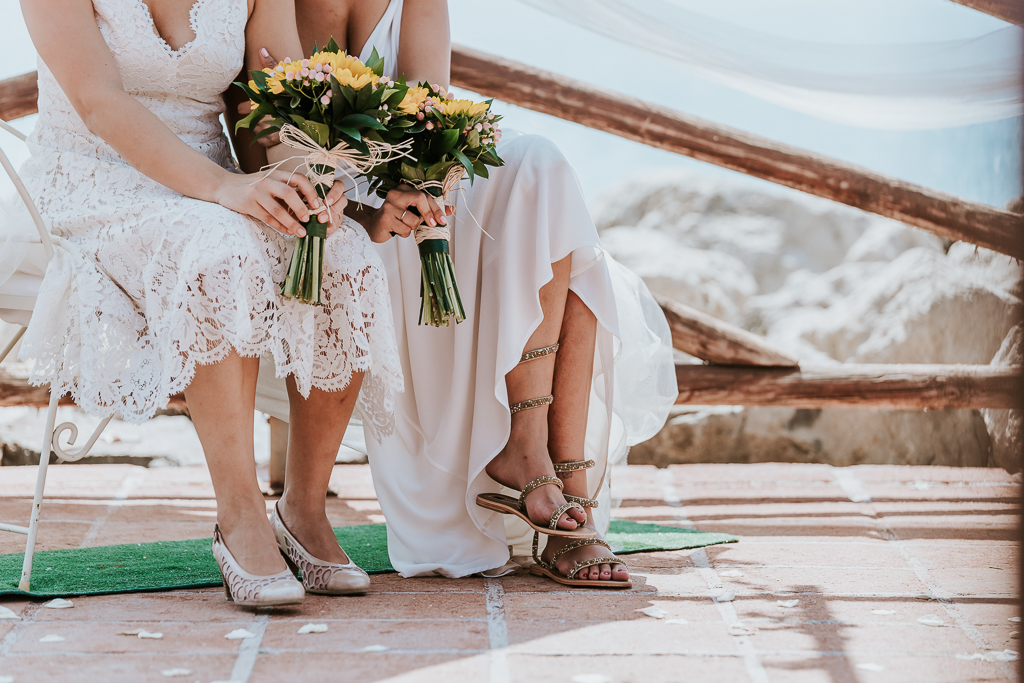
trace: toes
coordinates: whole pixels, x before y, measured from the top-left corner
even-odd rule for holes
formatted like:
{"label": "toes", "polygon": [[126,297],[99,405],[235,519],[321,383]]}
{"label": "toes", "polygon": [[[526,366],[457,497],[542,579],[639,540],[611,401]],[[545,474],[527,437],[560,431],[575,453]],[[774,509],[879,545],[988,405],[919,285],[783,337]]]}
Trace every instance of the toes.
{"label": "toes", "polygon": [[587,520],[587,516],[585,512],[576,508],[572,508],[566,513],[577,522],[579,526],[583,526]]}
{"label": "toes", "polygon": [[573,530],[579,528],[581,524],[566,512],[559,520],[557,527],[568,530]]}
{"label": "toes", "polygon": [[614,565],[611,571],[613,579],[617,581],[624,581],[629,580],[629,573],[627,568],[623,565]]}
{"label": "toes", "polygon": [[600,580],[600,570],[598,566],[594,566],[589,568],[590,569],[589,574],[589,580]]}
{"label": "toes", "polygon": [[599,575],[601,580],[610,580],[612,576],[611,566],[607,564],[603,564],[599,566],[600,570]]}

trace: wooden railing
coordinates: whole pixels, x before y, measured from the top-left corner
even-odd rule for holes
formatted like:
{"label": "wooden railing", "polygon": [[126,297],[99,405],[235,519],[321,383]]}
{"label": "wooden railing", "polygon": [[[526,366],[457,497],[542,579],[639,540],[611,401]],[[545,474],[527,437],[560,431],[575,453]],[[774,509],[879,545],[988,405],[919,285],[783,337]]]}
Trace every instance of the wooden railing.
{"label": "wooden railing", "polygon": [[1020,26],[1024,26],[1024,3],[1020,0],[951,0],[957,3],[991,15],[1001,19],[1007,22],[1016,24]]}
{"label": "wooden railing", "polygon": [[[452,82],[476,92],[656,147],[679,153],[917,226],[953,240],[962,240],[1019,258],[1024,257],[1024,215],[960,199],[842,162],[706,121],[512,61],[456,46],[452,53]],[[833,406],[912,409],[1007,408],[1019,406],[1018,386],[1021,368],[959,365],[850,365],[799,367],[795,358],[758,336],[681,304],[661,299],[676,348],[709,364],[680,364],[675,368],[680,392],[677,403],[708,405],[761,405],[807,407]],[[0,119],[11,120],[37,111],[36,75],[31,73],[0,82]],[[46,404],[46,389],[29,387],[23,380],[0,376],[0,406]],[[963,0],[967,4],[1020,24],[1016,0]],[[171,403],[183,402],[179,395]]]}

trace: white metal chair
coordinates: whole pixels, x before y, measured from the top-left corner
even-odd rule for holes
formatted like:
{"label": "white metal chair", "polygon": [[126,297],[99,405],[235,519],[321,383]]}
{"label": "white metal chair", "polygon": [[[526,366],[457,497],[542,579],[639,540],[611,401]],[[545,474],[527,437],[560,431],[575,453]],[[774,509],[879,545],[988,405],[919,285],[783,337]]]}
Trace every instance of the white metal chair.
{"label": "white metal chair", "polygon": [[[0,284],[0,320],[22,326],[0,354],[0,363],[15,348],[22,337],[29,322],[42,281],[45,264],[53,255],[54,249],[50,234],[38,210],[7,155],[0,147],[0,161],[30,213],[37,230],[39,239],[28,244],[29,253],[24,266]],[[52,452],[63,462],[75,461],[87,455],[112,417],[103,419],[85,444],[75,452],[64,451],[59,442],[62,434],[68,432],[68,446],[74,445],[78,435],[78,428],[71,421],[55,426],[56,415],[60,396],[51,391],[41,447],[36,486],[28,527],[0,523],[0,530],[28,535],[19,589],[25,591],[30,591],[32,566],[48,465]],[[21,140],[25,141],[25,135],[0,119],[0,127]]]}

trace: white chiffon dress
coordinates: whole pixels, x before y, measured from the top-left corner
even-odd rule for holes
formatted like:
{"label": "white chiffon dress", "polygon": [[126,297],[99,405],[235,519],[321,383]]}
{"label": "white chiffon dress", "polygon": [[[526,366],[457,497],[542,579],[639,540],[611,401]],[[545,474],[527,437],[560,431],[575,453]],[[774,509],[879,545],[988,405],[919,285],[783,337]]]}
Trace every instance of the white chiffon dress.
{"label": "white chiffon dress", "polygon": [[[450,246],[467,319],[461,324],[439,328],[418,325],[421,270],[418,248],[413,239],[393,239],[377,246],[387,272],[406,389],[397,399],[395,433],[379,443],[366,439],[375,489],[387,523],[390,559],[402,576],[437,573],[454,578],[479,572],[500,573],[511,555],[528,555],[532,533],[524,522],[477,507],[477,494],[502,490],[483,470],[504,447],[510,434],[510,415],[505,376],[518,362],[528,340],[543,319],[538,290],[552,278],[551,264],[572,255],[570,287],[594,313],[599,321],[585,456],[598,462],[588,473],[589,495],[601,501],[595,512],[600,531],[607,531],[609,519],[609,466],[624,459],[628,446],[652,437],[661,427],[676,396],[669,329],[663,314],[640,279],[612,260],[602,248],[573,170],[557,148],[544,138],[506,132],[497,150],[506,166],[490,170],[490,178],[462,182],[467,194],[457,207]],[[403,0],[393,0],[361,52],[365,60],[374,47],[384,59],[387,74],[395,78]],[[261,380],[257,405],[274,410],[273,395],[282,391]],[[487,238],[475,224],[474,217],[493,239]]]}
{"label": "white chiffon dress", "polygon": [[[31,157],[22,168],[22,176],[55,238],[56,253],[50,261],[20,355],[33,363],[31,382],[51,384],[54,391],[71,393],[79,406],[93,414],[115,414],[138,424],[190,384],[198,365],[219,362],[233,349],[243,356],[266,356],[278,377],[293,375],[301,392],[308,395],[311,386],[330,391],[345,389],[354,372],[366,372],[359,404],[365,426],[382,437],[394,433],[394,396],[404,387],[383,266],[363,227],[348,221],[326,241],[324,306],[315,307],[282,298],[280,293],[293,241],[249,217],[211,203],[183,196],[138,172],[84,124],[44,63],[39,64],[39,120],[28,141]],[[221,96],[243,66],[247,0],[198,0],[189,14],[196,39],[175,51],[158,35],[146,5],[138,0],[92,0],[97,24],[115,60],[125,89],[190,146],[230,171],[237,171],[219,117],[225,108]]]}

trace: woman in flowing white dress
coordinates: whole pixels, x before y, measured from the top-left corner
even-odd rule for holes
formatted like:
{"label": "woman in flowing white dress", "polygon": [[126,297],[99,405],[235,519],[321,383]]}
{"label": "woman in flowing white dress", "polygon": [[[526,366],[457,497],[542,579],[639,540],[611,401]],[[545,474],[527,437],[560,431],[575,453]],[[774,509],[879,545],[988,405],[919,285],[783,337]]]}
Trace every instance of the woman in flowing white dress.
{"label": "woman in flowing white dress", "polygon": [[[31,154],[21,173],[54,237],[55,247],[23,345],[22,358],[33,361],[32,381],[70,395],[86,411],[142,422],[183,390],[207,459],[217,499],[214,551],[230,595],[239,605],[268,606],[301,602],[305,590],[332,593],[365,591],[370,580],[339,548],[322,503],[337,450],[358,397],[363,420],[383,437],[394,431],[394,396],[403,386],[383,268],[364,228],[340,217],[326,242],[324,306],[314,307],[283,299],[280,291],[291,249],[289,235],[299,234],[313,207],[325,221],[345,204],[340,184],[327,199],[328,210],[304,177],[278,173],[246,176],[238,172],[218,116],[224,111],[223,95],[245,64],[259,68],[258,44],[298,52],[294,5],[288,0],[78,0],[34,0],[23,5],[26,22],[39,54],[39,119],[28,142]],[[289,492],[270,522],[256,478],[253,455],[253,416],[258,357],[267,354],[287,384],[294,428]],[[281,554],[305,570],[300,585]]]}
{"label": "woman in flowing white dress", "polygon": [[[419,325],[420,258],[415,241],[401,238],[419,219],[404,210],[415,193],[392,192],[376,211],[350,203],[351,213],[370,225],[383,224],[400,237],[378,245],[388,276],[406,387],[396,406],[396,432],[378,444],[367,442],[376,492],[387,521],[390,559],[402,576],[437,573],[451,577],[508,571],[510,555],[528,555],[537,529],[549,536],[536,566],[548,577],[578,585],[628,587],[628,571],[599,539],[608,530],[610,465],[623,460],[628,446],[650,437],[662,426],[676,395],[668,324],[642,282],[611,259],[601,246],[572,168],[552,143],[540,137],[506,133],[497,150],[506,164],[465,188],[451,227],[451,250],[468,320],[444,329]],[[445,0],[375,0],[371,3],[336,0],[297,0],[299,29],[305,45],[332,37],[365,60],[374,48],[384,58],[387,75],[448,85],[450,51],[447,6]],[[493,505],[502,486],[527,493],[523,510],[514,501]],[[274,413],[272,385],[261,376],[257,405]]]}

